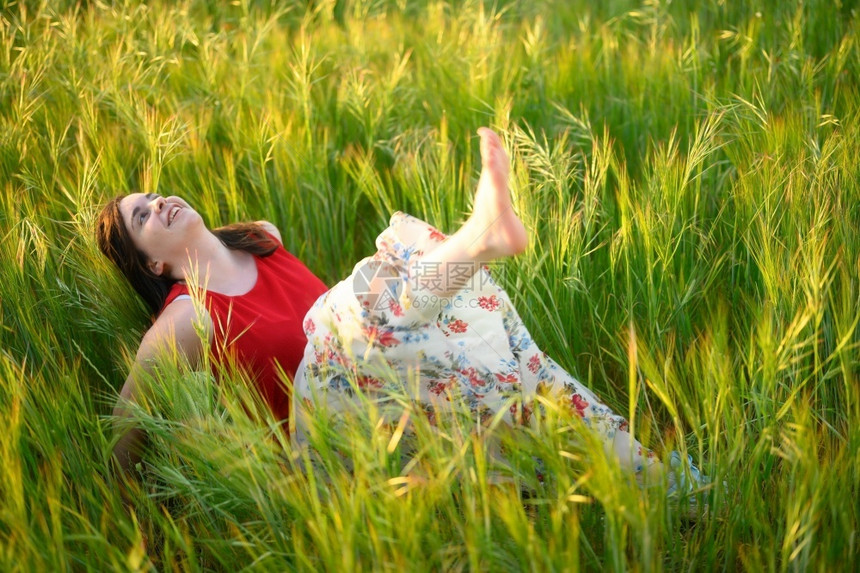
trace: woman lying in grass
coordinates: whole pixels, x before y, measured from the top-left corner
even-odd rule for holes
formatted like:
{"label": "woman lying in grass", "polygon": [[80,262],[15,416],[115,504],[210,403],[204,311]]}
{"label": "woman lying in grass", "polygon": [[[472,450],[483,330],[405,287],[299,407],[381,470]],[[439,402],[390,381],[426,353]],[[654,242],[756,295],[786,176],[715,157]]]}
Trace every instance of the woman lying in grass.
{"label": "woman lying in grass", "polygon": [[[431,416],[452,399],[467,405],[475,420],[486,421],[500,413],[509,424],[528,424],[538,394],[554,397],[576,413],[623,465],[639,476],[659,477],[663,465],[629,434],[627,422],[537,348],[505,293],[481,266],[486,262],[516,255],[527,247],[527,233],[513,210],[508,189],[509,161],[498,136],[487,128],[480,129],[482,169],[471,216],[450,238],[426,223],[401,213],[394,214],[389,227],[378,237],[376,254],[358,263],[352,275],[330,290],[282,246],[278,230],[268,222],[234,225],[210,231],[196,212],[181,198],[134,194],[113,199],[101,212],[97,229],[100,248],[119,268],[158,317],[142,341],[114,412],[119,417],[130,416],[129,403],[141,399],[140,375],[151,370],[157,356],[174,347],[193,364],[199,362],[205,347],[194,325],[198,319],[188,286],[198,276],[206,285],[203,322],[214,362],[245,369],[255,382],[260,395],[277,419],[287,420],[294,397],[296,434],[301,437],[317,407],[340,412],[354,403],[356,391],[371,395],[418,377],[411,398]],[[113,452],[126,471],[140,459],[144,437],[139,429],[123,434]],[[692,465],[682,475],[685,490],[707,482]]]}

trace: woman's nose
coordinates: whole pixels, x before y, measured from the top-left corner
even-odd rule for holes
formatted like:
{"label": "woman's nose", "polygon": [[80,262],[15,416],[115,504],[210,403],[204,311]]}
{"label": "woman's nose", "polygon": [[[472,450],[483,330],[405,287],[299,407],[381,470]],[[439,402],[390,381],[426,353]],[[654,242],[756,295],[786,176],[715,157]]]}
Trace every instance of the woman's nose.
{"label": "woman's nose", "polygon": [[164,198],[159,196],[152,200],[151,204],[154,209],[156,212],[160,212],[164,206],[166,202]]}

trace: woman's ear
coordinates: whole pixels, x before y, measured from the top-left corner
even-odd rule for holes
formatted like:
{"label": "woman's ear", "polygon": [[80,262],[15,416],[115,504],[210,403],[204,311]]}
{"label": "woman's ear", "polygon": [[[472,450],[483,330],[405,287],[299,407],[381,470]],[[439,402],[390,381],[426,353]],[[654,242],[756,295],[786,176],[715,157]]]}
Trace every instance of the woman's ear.
{"label": "woman's ear", "polygon": [[164,264],[159,261],[148,261],[147,266],[151,272],[157,276],[161,276],[164,271]]}

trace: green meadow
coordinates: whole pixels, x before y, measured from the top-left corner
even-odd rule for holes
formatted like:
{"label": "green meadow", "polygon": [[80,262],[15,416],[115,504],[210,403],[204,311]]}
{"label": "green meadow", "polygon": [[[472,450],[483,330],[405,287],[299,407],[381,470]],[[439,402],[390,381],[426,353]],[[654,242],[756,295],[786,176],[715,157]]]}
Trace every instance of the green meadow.
{"label": "green meadow", "polygon": [[[860,567],[860,10],[852,0],[774,0],[292,1],[60,1],[0,2],[0,570],[7,571],[383,571],[499,571],[644,570],[853,571]],[[135,416],[153,444],[135,480],[123,486],[110,465],[115,423],[110,414],[149,318],[145,306],[96,248],[93,224],[103,202],[117,194],[139,191],[182,195],[213,225],[266,218],[280,227],[285,245],[329,285],[347,275],[398,209],[450,231],[466,218],[480,167],[476,129],[484,124],[499,131],[511,156],[514,202],[533,239],[525,254],[494,269],[541,348],[630,420],[635,436],[665,460],[672,449],[687,453],[719,485],[701,490],[692,509],[667,498],[665,483],[643,490],[553,403],[532,428],[478,427],[456,414],[434,426],[400,395],[393,414],[368,403],[339,425],[321,416],[305,452],[292,447],[272,421],[252,420],[248,381],[225,375],[220,383],[166,360]]]}

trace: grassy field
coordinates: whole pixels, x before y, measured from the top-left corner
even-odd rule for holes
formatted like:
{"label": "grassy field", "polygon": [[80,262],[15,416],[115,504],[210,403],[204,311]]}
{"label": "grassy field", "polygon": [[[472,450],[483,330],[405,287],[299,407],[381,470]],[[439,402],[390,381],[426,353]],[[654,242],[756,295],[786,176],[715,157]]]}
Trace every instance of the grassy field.
{"label": "grassy field", "polygon": [[[0,571],[129,570],[649,570],[854,571],[860,566],[860,330],[860,9],[850,0],[731,1],[605,0],[464,1],[160,2],[3,2],[0,11],[0,523]],[[515,202],[534,239],[526,254],[496,270],[541,347],[630,419],[637,437],[662,456],[681,449],[728,486],[707,491],[709,510],[690,523],[666,501],[663,488],[642,492],[565,418],[550,412],[537,428],[502,436],[508,460],[501,465],[469,425],[454,420],[436,431],[407,409],[415,428],[408,454],[372,407],[344,433],[322,431],[313,439],[315,463],[306,463],[244,414],[243,380],[214,387],[207,378],[164,366],[155,400],[138,414],[155,442],[146,474],[130,493],[137,511],[126,512],[108,463],[113,436],[110,412],[148,318],[144,306],[96,250],[93,228],[100,205],[115,194],[138,191],[183,195],[211,225],[265,218],[280,226],[286,246],[331,285],[368,253],[392,210],[404,210],[451,231],[467,212],[479,168],[475,130],[483,124],[499,130],[512,154]],[[543,461],[543,482],[536,479],[535,456]]]}

